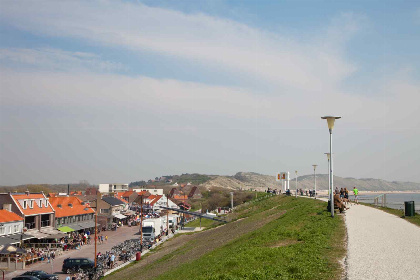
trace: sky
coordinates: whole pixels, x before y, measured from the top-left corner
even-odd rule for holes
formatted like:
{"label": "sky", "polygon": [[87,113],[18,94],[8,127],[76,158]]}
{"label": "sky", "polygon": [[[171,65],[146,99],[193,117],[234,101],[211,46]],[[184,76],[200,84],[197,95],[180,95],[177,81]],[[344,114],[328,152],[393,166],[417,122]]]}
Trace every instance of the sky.
{"label": "sky", "polygon": [[1,0],[0,5],[0,185],[72,183],[86,180],[93,184],[104,183],[126,183],[168,175],[191,173],[232,175],[240,171],[274,175],[282,170],[305,175],[313,173],[313,164],[318,164],[317,173],[326,174],[328,169],[329,135],[327,124],[321,117],[327,115],[341,116],[333,130],[334,174],[338,176],[420,182],[420,66],[420,3],[416,1],[302,1],[210,0],[204,1],[17,1]]}

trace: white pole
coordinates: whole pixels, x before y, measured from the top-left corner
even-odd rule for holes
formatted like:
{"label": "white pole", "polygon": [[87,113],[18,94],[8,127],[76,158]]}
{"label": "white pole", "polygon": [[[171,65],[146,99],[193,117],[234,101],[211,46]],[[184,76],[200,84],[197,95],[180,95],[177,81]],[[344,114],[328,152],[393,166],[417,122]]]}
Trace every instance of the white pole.
{"label": "white pole", "polygon": [[331,217],[334,217],[334,200],[333,189],[334,191],[333,184],[333,161],[332,144],[332,129],[329,129],[330,135],[330,175],[331,193],[331,208],[330,206],[331,212]]}
{"label": "white pole", "polygon": [[317,165],[313,165],[314,169],[314,190],[315,192],[314,197],[316,200],[316,169]]}
{"label": "white pole", "polygon": [[330,179],[330,159],[328,156],[328,184],[329,200],[331,204],[331,200],[332,190],[329,188],[331,188]]}

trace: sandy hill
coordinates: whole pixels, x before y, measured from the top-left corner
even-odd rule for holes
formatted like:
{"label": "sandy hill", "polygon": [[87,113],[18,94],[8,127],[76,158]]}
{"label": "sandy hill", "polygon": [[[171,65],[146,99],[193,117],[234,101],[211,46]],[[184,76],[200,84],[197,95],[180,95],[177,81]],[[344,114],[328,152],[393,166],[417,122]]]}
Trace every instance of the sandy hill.
{"label": "sandy hill", "polygon": [[[200,185],[201,186],[206,188],[217,187],[232,189],[260,190],[262,191],[268,188],[280,189],[280,182],[276,182],[274,175],[266,175],[250,172],[239,172],[233,176],[216,176],[212,179]],[[395,181],[391,182],[379,179],[368,178],[364,179],[346,178],[334,176],[334,187],[353,189],[355,185],[359,190],[380,191],[420,191],[420,183],[408,182],[401,182]],[[298,176],[298,188],[309,189],[313,189],[314,185],[314,176],[311,175]],[[317,174],[317,189],[327,189],[328,183],[328,174]],[[296,184],[293,176],[290,184],[290,188],[294,189]]]}

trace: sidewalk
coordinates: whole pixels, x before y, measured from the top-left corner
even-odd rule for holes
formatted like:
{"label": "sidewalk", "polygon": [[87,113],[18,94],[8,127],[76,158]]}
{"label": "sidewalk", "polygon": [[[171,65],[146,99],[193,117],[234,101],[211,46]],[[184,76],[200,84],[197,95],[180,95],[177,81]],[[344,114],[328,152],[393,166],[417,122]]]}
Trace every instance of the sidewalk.
{"label": "sidewalk", "polygon": [[[68,258],[77,257],[86,257],[94,260],[94,241],[92,241],[90,245],[84,245],[81,249],[77,250],[66,251],[61,255],[56,257],[52,264],[45,261],[34,263],[36,264],[27,265],[25,270],[21,270],[10,272],[5,275],[5,279],[8,280],[12,278],[22,274],[26,271],[33,270],[43,270],[49,273],[53,273],[58,274],[60,280],[65,279],[67,275],[65,274],[61,274],[61,270],[64,259]],[[104,231],[99,233],[99,235],[108,235],[108,241],[103,244],[97,243],[97,252],[102,252],[109,251],[113,246],[122,242],[125,240],[135,238],[140,238],[139,231],[139,226],[133,227],[124,226],[117,229],[117,231]]]}
{"label": "sidewalk", "polygon": [[402,279],[406,280],[413,279],[420,279],[420,227],[412,224],[403,219],[374,208],[366,206],[353,204],[349,209],[345,211],[345,215],[348,237],[347,270],[347,279],[352,280],[365,280],[376,279],[387,280]]}

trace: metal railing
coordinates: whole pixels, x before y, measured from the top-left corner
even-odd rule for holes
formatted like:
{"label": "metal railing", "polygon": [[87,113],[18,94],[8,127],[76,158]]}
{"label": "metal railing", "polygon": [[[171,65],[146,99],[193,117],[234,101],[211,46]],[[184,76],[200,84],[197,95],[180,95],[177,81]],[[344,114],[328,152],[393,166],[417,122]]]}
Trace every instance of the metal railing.
{"label": "metal railing", "polygon": [[[382,207],[386,207],[386,194],[382,194],[374,198],[374,204],[376,207],[380,206]],[[381,203],[379,206],[379,201],[381,198]]]}

